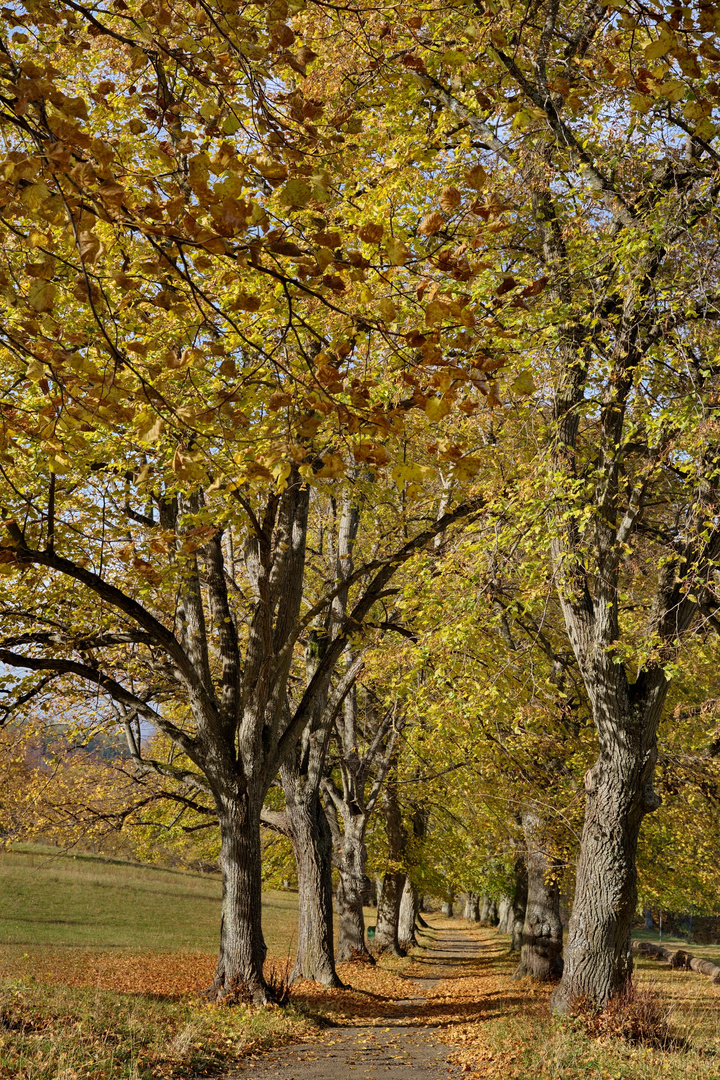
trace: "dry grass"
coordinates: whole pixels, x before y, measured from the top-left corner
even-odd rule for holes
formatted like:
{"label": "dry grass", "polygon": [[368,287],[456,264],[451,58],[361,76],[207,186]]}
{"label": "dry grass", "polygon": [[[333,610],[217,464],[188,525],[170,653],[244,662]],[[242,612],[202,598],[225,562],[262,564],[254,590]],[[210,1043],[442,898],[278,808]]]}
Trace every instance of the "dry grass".
{"label": "dry grass", "polygon": [[717,1080],[720,1076],[720,990],[707,978],[691,972],[675,971],[651,961],[639,960],[636,965],[638,992],[646,1001],[648,989],[658,1018],[665,1018],[673,1035],[682,1040],[680,1049],[665,1049],[641,1043],[634,1045],[610,1030],[588,1031],[585,1023],[577,1019],[555,1019],[550,1016],[547,1005],[551,987],[544,988],[527,980],[510,981],[517,961],[507,955],[508,939],[488,929],[471,929],[485,948],[473,971],[466,974],[464,995],[481,1005],[481,1015],[442,1034],[458,1046],[458,1059],[468,1066],[468,1075],[475,1080],[570,1080]]}

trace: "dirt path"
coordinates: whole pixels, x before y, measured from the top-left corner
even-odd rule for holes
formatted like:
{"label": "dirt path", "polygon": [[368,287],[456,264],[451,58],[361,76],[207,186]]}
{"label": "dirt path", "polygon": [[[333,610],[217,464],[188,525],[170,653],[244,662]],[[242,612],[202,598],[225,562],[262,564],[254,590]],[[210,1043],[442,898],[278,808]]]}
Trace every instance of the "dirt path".
{"label": "dirt path", "polygon": [[449,1063],[452,1047],[439,1041],[438,1024],[432,1012],[428,1013],[427,995],[441,980],[463,977],[464,966],[475,964],[482,945],[465,931],[451,927],[437,930],[435,940],[414,957],[402,978],[411,980],[416,992],[410,997],[388,1002],[383,1014],[369,1019],[347,1017],[352,1026],[333,1026],[310,1044],[296,1044],[250,1061],[232,1080],[379,1080],[445,1080],[463,1075],[463,1068]]}

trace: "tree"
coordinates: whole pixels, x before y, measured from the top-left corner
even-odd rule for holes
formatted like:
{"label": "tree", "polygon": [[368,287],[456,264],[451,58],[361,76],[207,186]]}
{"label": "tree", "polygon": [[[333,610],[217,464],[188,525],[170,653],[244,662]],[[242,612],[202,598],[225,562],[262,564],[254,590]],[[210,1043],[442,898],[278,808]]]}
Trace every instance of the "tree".
{"label": "tree", "polygon": [[[498,278],[492,325],[511,335],[536,333],[520,347],[533,371],[525,385],[537,385],[538,464],[522,487],[539,544],[547,537],[568,639],[583,678],[597,733],[598,755],[586,776],[586,812],[563,980],[553,1004],[561,1012],[580,994],[602,1006],[626,985],[631,972],[630,931],[636,907],[636,851],[641,823],[660,803],[653,786],[657,731],[671,678],[686,639],[717,606],[714,577],[720,542],[715,523],[718,470],[714,430],[718,307],[714,231],[718,208],[715,107],[719,99],[715,15],[704,7],[673,13],[629,1],[616,6],[543,3],[530,12],[440,4],[418,16],[412,11],[382,32],[372,63],[379,101],[391,84],[402,88],[395,112],[409,128],[414,114],[432,125],[429,169],[448,176],[482,168],[486,199],[465,203],[461,187],[432,208],[434,227],[455,236],[472,213],[477,216],[476,247]],[[345,78],[367,70],[367,60],[346,46]],[[544,290],[530,312],[523,309],[534,289]]]}
{"label": "tree", "polygon": [[[213,993],[266,999],[260,917],[259,820],[265,793],[322,699],[351,633],[361,626],[398,565],[467,510],[407,531],[392,550],[386,545],[340,588],[352,588],[351,602],[308,686],[296,699],[287,691],[301,636],[338,593],[331,582],[305,595],[310,488],[342,477],[348,459],[381,471],[409,409],[424,409],[426,396],[402,406],[391,376],[405,365],[414,347],[402,334],[412,313],[400,313],[397,332],[388,332],[385,287],[395,270],[412,278],[427,256],[420,236],[411,248],[352,207],[353,154],[339,130],[346,122],[288,83],[287,72],[305,73],[314,56],[307,44],[292,54],[287,5],[246,18],[193,5],[93,10],[60,0],[1,15],[8,31],[2,71],[3,93],[15,105],[0,116],[8,153],[3,163],[3,198],[11,222],[3,231],[2,501],[6,516],[3,663],[42,676],[26,693],[44,693],[56,678],[97,686],[119,708],[139,770],[152,769],[180,785],[179,798],[219,818],[224,884],[222,943]],[[138,717],[168,737],[180,762],[146,759],[133,727]]]}

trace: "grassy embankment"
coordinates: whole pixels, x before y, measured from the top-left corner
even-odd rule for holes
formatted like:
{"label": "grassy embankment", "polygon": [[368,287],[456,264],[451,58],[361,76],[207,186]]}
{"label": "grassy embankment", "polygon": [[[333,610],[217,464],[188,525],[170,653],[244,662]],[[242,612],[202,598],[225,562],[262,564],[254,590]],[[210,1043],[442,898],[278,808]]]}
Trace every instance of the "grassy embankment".
{"label": "grassy embankment", "polygon": [[[211,983],[218,939],[220,884],[218,878],[172,871],[80,854],[64,855],[30,846],[0,853],[0,1076],[5,1080],[114,1080],[218,1073],[254,1047],[293,1038],[313,1024],[296,1010],[219,1009],[202,1003],[195,992]],[[264,929],[271,953],[281,965],[291,953],[296,929],[296,898],[293,893],[271,892],[264,896]]]}

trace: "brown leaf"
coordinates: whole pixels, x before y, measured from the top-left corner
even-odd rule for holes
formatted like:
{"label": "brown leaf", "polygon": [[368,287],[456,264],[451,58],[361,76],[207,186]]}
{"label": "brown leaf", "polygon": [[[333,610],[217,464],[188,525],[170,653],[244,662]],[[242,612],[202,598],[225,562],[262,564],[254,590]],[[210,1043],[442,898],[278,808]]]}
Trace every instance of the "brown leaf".
{"label": "brown leaf", "polygon": [[462,197],[460,191],[456,188],[452,186],[447,186],[441,193],[439,199],[439,203],[442,209],[448,213],[452,213],[462,202]]}
{"label": "brown leaf", "polygon": [[429,213],[423,217],[418,226],[418,234],[426,236],[432,236],[445,227],[445,220],[440,213],[435,211]]}

